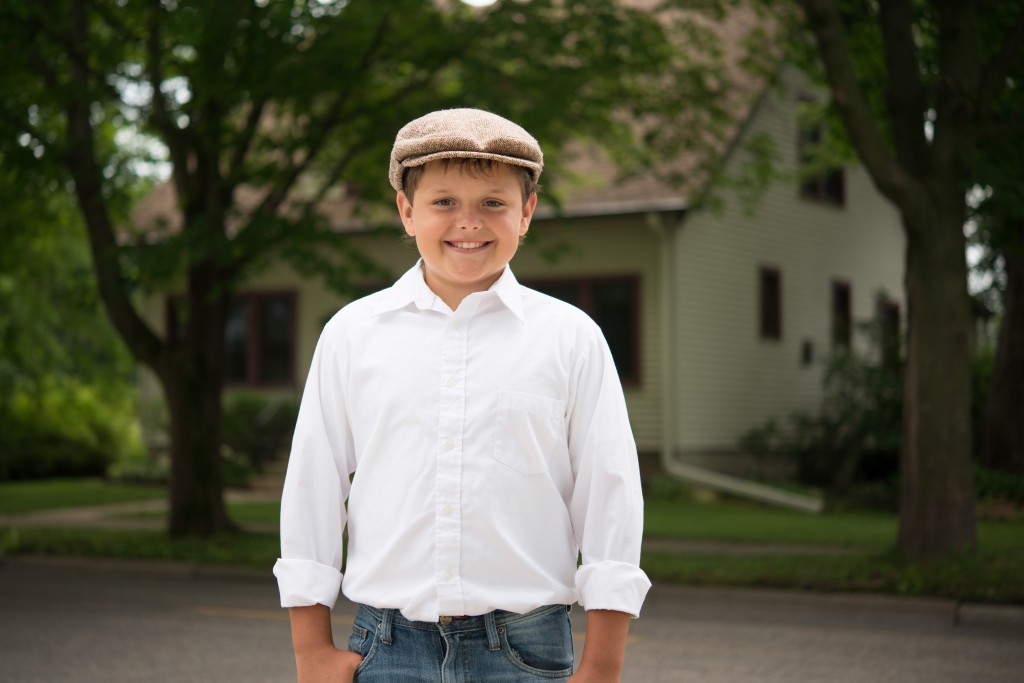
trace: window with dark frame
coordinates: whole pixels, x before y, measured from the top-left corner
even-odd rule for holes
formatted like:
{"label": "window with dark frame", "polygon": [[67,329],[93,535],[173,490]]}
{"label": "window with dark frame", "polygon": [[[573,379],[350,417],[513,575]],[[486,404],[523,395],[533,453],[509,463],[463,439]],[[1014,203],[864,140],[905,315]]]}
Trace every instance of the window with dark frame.
{"label": "window with dark frame", "polygon": [[831,291],[831,339],[834,347],[849,348],[851,344],[852,331],[851,286],[845,281],[833,281]]}
{"label": "window with dark frame", "polygon": [[764,339],[779,340],[782,336],[781,272],[776,268],[762,267],[759,272],[759,296],[760,306],[759,325],[760,337]]}
{"label": "window with dark frame", "polygon": [[639,342],[640,338],[640,291],[639,278],[635,276],[617,277],[618,276],[548,279],[523,281],[525,285],[576,306],[591,316],[600,327],[607,341],[621,381],[624,385],[635,386],[640,384]]}
{"label": "window with dark frame", "polygon": [[[837,206],[845,206],[845,171],[841,168],[826,169],[809,176],[805,176],[800,185],[800,196],[808,199]],[[802,170],[814,163],[813,149],[823,141],[823,125],[819,122],[812,123],[801,122],[799,132],[799,148],[798,153]]]}
{"label": "window with dark frame", "polygon": [[[296,320],[296,298],[293,292],[255,292],[236,294],[229,303],[225,323],[225,335],[224,378],[227,385],[259,387],[292,386],[295,380]],[[180,310],[181,297],[172,297],[168,302],[168,336],[173,339],[183,323]]]}

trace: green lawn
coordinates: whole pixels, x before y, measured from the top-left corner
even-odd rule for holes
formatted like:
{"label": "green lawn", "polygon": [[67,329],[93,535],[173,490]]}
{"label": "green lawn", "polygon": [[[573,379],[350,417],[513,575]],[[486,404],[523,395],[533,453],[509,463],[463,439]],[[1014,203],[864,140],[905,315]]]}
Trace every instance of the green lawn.
{"label": "green lawn", "polygon": [[19,514],[39,510],[97,505],[122,502],[163,498],[166,494],[166,489],[160,486],[112,483],[96,478],[81,479],[58,479],[5,482],[0,483],[0,514]]}
{"label": "green lawn", "polygon": [[833,544],[882,548],[892,545],[896,537],[897,521],[893,515],[862,513],[831,513],[815,515],[739,502],[706,503],[682,501],[655,501],[645,503],[645,537],[659,537],[804,544]]}
{"label": "green lawn", "polygon": [[[978,521],[979,550],[931,563],[907,563],[894,555],[897,521],[894,515],[842,512],[811,515],[728,500],[710,503],[654,499],[646,505],[646,536],[742,542],[763,544],[840,545],[864,551],[855,554],[755,555],[644,553],[641,564],[654,581],[692,585],[752,586],[837,591],[869,591],[903,595],[923,595],[1024,604],[1024,522]],[[277,535],[252,533],[220,536],[210,539],[168,539],[159,531],[52,529],[24,527],[0,529],[0,553],[79,555],[172,560],[217,564],[236,564],[270,568],[278,554]],[[0,484],[0,512],[21,512],[59,505],[86,505],[163,496],[162,489],[80,480]],[[230,504],[231,517],[240,522],[270,522],[278,520],[279,506],[276,501]]]}

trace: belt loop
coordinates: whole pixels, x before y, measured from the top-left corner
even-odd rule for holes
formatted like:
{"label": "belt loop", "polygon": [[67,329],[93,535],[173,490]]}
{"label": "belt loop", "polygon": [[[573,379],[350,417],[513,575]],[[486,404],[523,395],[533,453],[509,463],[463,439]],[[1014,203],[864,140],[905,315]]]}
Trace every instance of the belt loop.
{"label": "belt loop", "polygon": [[381,642],[387,645],[392,645],[392,626],[395,610],[392,608],[387,608],[382,610],[382,620],[380,625],[381,631]]}
{"label": "belt loop", "polygon": [[500,650],[500,643],[498,633],[498,627],[496,626],[495,613],[496,612],[492,611],[484,614],[484,620],[488,641],[488,649],[492,652]]}

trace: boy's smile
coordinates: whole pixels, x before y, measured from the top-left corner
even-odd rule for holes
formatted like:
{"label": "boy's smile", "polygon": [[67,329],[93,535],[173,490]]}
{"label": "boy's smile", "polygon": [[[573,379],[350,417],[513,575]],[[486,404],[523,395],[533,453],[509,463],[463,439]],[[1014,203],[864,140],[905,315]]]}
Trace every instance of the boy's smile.
{"label": "boy's smile", "polygon": [[475,170],[457,162],[446,164],[435,161],[427,164],[410,201],[404,192],[398,192],[397,203],[406,232],[414,238],[423,261],[427,285],[454,311],[469,293],[487,290],[498,278],[517,250],[520,238],[527,232],[537,201],[535,193],[524,203],[519,178],[513,168],[499,163],[487,171]]}

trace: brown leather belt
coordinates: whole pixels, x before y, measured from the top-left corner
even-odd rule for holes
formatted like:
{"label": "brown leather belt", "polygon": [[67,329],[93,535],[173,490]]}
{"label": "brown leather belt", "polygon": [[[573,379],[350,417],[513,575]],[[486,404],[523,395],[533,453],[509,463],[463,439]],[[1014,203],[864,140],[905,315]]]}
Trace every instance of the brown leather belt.
{"label": "brown leather belt", "polygon": [[442,625],[448,625],[452,621],[458,621],[470,619],[472,617],[466,616],[439,616],[439,623]]}

